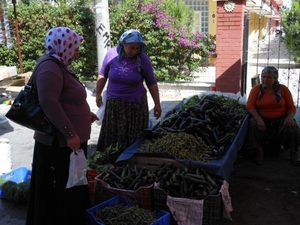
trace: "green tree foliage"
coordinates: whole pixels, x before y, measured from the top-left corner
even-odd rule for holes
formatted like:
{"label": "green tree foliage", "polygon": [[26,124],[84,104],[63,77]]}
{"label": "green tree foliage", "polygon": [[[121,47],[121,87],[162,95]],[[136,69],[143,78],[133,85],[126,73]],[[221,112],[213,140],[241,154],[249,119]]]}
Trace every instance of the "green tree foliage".
{"label": "green tree foliage", "polygon": [[[109,0],[110,12],[110,30],[111,46],[117,45],[119,37],[125,30],[132,29],[137,29],[141,31],[147,43],[147,52],[153,64],[156,76],[159,81],[169,81],[188,80],[192,78],[192,73],[200,68],[210,55],[216,55],[215,49],[216,45],[214,36],[197,32],[193,34],[191,30],[193,19],[193,11],[181,0],[174,2],[174,0],[125,0],[122,2],[114,0]],[[72,67],[81,80],[95,80],[97,76],[97,57],[95,25],[95,20],[92,8],[92,1],[78,0],[70,1],[60,0],[56,0],[56,5],[50,4],[48,0],[23,0],[17,4],[17,16],[23,65],[23,72],[32,71],[38,57],[45,53],[44,44],[45,35],[50,28],[58,26],[68,26],[84,36],[84,42],[80,50],[80,57],[72,63]],[[9,49],[4,45],[0,45],[0,65],[15,66],[19,69],[18,56],[18,47],[14,24],[13,8],[9,8],[10,29],[13,41],[13,46]]]}
{"label": "green tree foliage", "polygon": [[[42,3],[38,2],[32,2],[18,3],[16,8],[17,12],[18,28],[19,32],[21,53],[22,55],[23,72],[32,71],[33,68],[38,57],[42,55],[45,51],[44,42],[47,31],[53,27],[60,26],[67,26],[73,29],[84,37],[84,42],[80,50],[80,57],[72,63],[72,67],[78,76],[82,79],[86,79],[95,80],[97,73],[97,54],[95,32],[94,14],[92,10],[86,6],[84,0],[78,0],[69,5],[64,3],[54,6],[46,2]],[[18,47],[15,30],[13,8],[9,8],[9,13],[10,29],[13,42],[13,46],[10,50],[4,45],[0,45],[0,65],[13,66],[17,66],[19,70]]]}
{"label": "green tree foliage", "polygon": [[191,31],[193,12],[183,1],[178,0],[176,4],[173,0],[165,0],[161,1],[151,0],[125,0],[120,4],[110,4],[110,13],[111,41],[112,45],[116,45],[121,34],[128,29],[137,29],[144,35],[147,45],[147,52],[153,64],[156,76],[159,81],[169,81],[188,80],[192,78],[192,73],[200,68],[203,62],[206,61],[208,56],[216,54],[215,49],[215,37],[208,34],[202,34],[197,31],[194,35]]}
{"label": "green tree foliage", "polygon": [[298,1],[294,1],[291,8],[287,9],[284,9],[282,22],[284,34],[283,40],[287,48],[289,49],[292,56],[298,59],[300,59],[300,11],[300,4]]}

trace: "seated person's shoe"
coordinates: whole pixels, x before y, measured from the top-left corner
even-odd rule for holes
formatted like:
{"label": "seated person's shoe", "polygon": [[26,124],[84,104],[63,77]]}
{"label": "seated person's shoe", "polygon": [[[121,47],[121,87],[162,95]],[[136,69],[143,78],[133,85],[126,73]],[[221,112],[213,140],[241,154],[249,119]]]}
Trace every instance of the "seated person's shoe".
{"label": "seated person's shoe", "polygon": [[292,158],[291,160],[291,164],[295,166],[300,166],[300,162],[299,159],[295,158]]}
{"label": "seated person's shoe", "polygon": [[253,159],[254,162],[259,165],[263,164],[264,154],[263,149],[261,148],[257,148],[256,151],[256,153]]}

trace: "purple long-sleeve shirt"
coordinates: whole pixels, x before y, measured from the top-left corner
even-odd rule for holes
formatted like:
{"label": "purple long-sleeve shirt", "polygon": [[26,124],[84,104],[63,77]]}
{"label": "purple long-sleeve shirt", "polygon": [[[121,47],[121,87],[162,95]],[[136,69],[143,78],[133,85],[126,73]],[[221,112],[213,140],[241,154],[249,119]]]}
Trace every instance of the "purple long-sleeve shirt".
{"label": "purple long-sleeve shirt", "polygon": [[109,79],[107,87],[107,91],[106,95],[107,99],[116,98],[121,99],[126,102],[140,102],[145,89],[144,88],[143,81],[145,78],[146,85],[149,87],[154,84],[157,84],[154,74],[153,68],[149,58],[145,53],[140,54],[141,63],[141,67],[140,65],[141,72],[139,72],[138,67],[137,58],[130,58],[122,57],[121,62],[118,59],[117,47],[109,49],[105,57],[100,71],[100,75],[104,76]]}
{"label": "purple long-sleeve shirt", "polygon": [[[90,138],[91,126],[91,115],[90,108],[86,100],[87,94],[85,88],[67,69],[63,69],[64,73],[64,79],[62,73],[62,68],[65,66],[60,67],[56,62],[50,60],[43,62],[38,68],[34,80],[37,87],[40,105],[48,119],[58,128],[60,132],[58,136],[61,146],[66,146],[67,142],[65,141],[71,138],[76,134],[79,136],[81,142],[85,142]],[[55,136],[45,135],[35,132],[34,139],[48,145],[52,144],[54,137]],[[42,56],[39,60],[45,59],[46,56]]]}

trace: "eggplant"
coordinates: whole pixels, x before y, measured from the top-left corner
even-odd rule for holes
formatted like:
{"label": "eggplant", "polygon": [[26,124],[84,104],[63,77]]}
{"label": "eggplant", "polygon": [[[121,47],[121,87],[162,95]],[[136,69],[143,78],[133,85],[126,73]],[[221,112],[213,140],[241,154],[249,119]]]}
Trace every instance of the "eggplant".
{"label": "eggplant", "polygon": [[199,127],[198,127],[196,131],[196,135],[197,137],[201,137],[207,146],[208,145],[213,145],[211,141],[210,134],[206,132]]}

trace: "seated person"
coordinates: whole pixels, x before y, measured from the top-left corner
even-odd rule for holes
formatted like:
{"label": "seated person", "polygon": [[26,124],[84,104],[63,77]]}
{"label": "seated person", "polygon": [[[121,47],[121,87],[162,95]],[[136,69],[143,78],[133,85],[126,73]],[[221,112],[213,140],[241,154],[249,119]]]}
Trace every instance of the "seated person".
{"label": "seated person", "polygon": [[291,93],[287,87],[278,83],[278,70],[272,66],[266,66],[261,73],[261,84],[255,85],[251,90],[247,101],[246,108],[251,116],[249,122],[246,143],[247,148],[254,157],[254,161],[258,164],[262,164],[264,159],[264,152],[262,147],[264,142],[265,135],[271,126],[274,133],[274,140],[278,140],[278,143],[290,151],[290,159],[292,164],[296,165],[300,165],[300,161],[298,159],[298,148],[300,144],[300,130],[294,118],[296,112],[296,108],[293,101]]}

